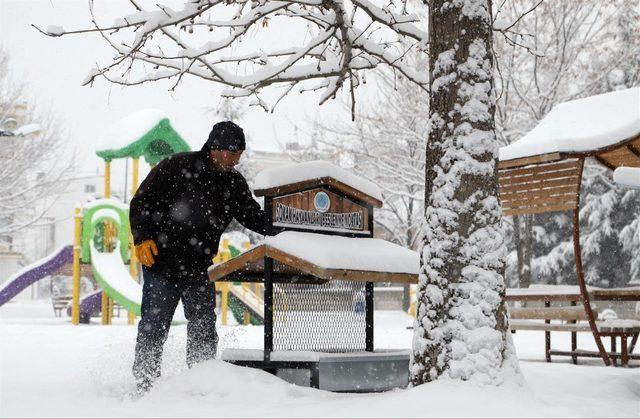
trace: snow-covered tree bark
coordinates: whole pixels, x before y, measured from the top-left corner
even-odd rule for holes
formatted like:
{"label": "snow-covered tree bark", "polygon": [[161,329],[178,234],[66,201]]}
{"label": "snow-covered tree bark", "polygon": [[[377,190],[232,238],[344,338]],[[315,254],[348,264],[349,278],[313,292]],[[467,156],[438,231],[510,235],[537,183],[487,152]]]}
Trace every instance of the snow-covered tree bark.
{"label": "snow-covered tree bark", "polygon": [[488,383],[499,383],[518,369],[509,335],[504,297],[505,289],[503,276],[506,251],[502,231],[496,166],[498,143],[496,139],[494,118],[495,104],[493,75],[491,0],[430,0],[429,6],[430,78],[430,128],[427,147],[426,188],[426,221],[418,294],[417,317],[415,322],[410,374],[411,384],[417,385],[437,379],[442,376],[466,380],[472,379]]}

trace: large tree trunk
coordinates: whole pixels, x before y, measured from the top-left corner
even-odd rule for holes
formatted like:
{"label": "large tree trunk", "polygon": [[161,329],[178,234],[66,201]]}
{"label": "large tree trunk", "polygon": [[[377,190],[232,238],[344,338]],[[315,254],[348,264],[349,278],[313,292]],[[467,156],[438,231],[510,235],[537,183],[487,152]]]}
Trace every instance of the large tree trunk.
{"label": "large tree trunk", "polygon": [[517,372],[517,364],[509,336],[504,298],[504,263],[506,251],[502,232],[496,166],[498,144],[495,135],[491,13],[491,0],[430,0],[429,5],[430,75],[430,128],[427,147],[425,226],[410,376],[411,384],[417,385],[434,380],[441,376],[466,380],[471,379],[494,383],[502,381],[506,370]]}

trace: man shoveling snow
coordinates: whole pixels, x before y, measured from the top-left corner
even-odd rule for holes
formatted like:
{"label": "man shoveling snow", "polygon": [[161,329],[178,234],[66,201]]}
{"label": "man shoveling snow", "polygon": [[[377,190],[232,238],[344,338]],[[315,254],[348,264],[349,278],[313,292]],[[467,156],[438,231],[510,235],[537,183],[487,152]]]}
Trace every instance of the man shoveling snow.
{"label": "man shoveling snow", "polygon": [[160,162],[148,175],[131,201],[130,220],[137,256],[143,266],[144,285],[133,372],[139,391],[146,392],[160,375],[162,350],[178,302],[182,300],[187,321],[187,362],[188,366],[215,357],[217,342],[214,287],[207,278],[207,271],[217,250],[221,235],[234,218],[244,226],[258,233],[264,233],[264,214],[258,203],[254,200],[244,177],[234,169],[245,148],[245,137],[242,129],[234,123],[228,121],[215,124],[201,151],[176,154]]}

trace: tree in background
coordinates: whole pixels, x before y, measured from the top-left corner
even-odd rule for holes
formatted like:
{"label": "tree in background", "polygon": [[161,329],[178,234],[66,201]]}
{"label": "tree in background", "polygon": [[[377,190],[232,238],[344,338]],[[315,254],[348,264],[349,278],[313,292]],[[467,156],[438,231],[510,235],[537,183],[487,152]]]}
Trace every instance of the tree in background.
{"label": "tree in background", "polygon": [[[424,190],[425,156],[428,115],[428,94],[416,88],[414,82],[381,68],[368,78],[375,83],[375,91],[370,99],[361,102],[356,109],[356,118],[354,122],[339,121],[318,118],[312,121],[312,131],[305,134],[313,139],[308,146],[294,153],[295,156],[312,156],[333,157],[335,163],[345,165],[359,174],[368,178],[381,187],[383,196],[384,206],[376,212],[376,233],[386,239],[416,251],[421,247],[420,237],[424,213]],[[414,63],[417,68],[426,68],[427,63]],[[347,110],[350,104],[343,100],[341,105]],[[409,59],[418,59],[412,55]]]}
{"label": "tree in background", "polygon": [[41,220],[65,186],[64,177],[70,171],[73,161],[73,153],[69,153],[68,147],[51,111],[45,107],[33,105],[34,101],[28,94],[25,86],[16,81],[11,75],[9,56],[0,49],[0,248],[11,249],[14,236]]}

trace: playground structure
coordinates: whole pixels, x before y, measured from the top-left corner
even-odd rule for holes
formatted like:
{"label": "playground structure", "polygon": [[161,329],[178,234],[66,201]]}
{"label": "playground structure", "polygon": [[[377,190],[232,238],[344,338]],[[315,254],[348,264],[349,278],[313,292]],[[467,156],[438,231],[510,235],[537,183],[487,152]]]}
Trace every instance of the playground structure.
{"label": "playground structure", "polygon": [[[79,264],[97,259],[102,270],[93,269],[94,276],[104,291],[101,295],[101,324],[111,324],[113,315],[113,300],[117,301],[129,311],[128,324],[134,324],[135,316],[140,314],[141,290],[131,285],[124,286],[122,280],[124,270],[115,268],[124,266],[123,262],[129,261],[129,276],[137,281],[138,271],[132,239],[130,235],[128,217],[128,208],[121,207],[119,214],[113,206],[98,209],[97,215],[89,209],[89,214],[82,214],[80,208],[76,208],[75,219],[74,260],[72,304],[72,324],[78,324],[80,313],[79,290]],[[104,199],[111,199],[111,161],[118,159],[132,159],[131,197],[136,193],[139,180],[139,160],[141,156],[152,167],[165,158],[173,154],[190,150],[189,146],[173,128],[168,118],[163,112],[149,109],[137,112],[124,118],[116,123],[102,140],[102,145],[108,147],[95,152],[104,162]],[[109,249],[107,244],[106,252],[100,252],[88,244],[100,221],[104,222],[104,241],[109,242],[114,229],[117,228],[117,249]],[[109,275],[115,275],[117,287],[112,286]],[[121,260],[116,258],[119,249]],[[111,203],[103,202],[107,207]]]}
{"label": "playground structure", "polygon": [[[580,233],[580,192],[585,160],[591,158],[610,170],[619,170],[623,168],[640,168],[640,88],[631,88],[559,104],[530,132],[521,139],[501,149],[498,170],[503,215],[510,216],[572,211],[573,243],[576,272],[584,314],[598,349],[595,353],[577,349],[575,342],[575,325],[567,325],[560,330],[574,333],[571,351],[558,351],[547,349],[547,361],[553,355],[571,356],[576,361],[578,356],[600,357],[608,367],[619,358],[624,366],[629,359],[640,359],[631,353],[640,333],[640,321],[632,319],[597,321],[591,301],[599,297],[590,293],[586,283],[581,256]],[[640,287],[630,287],[619,291],[615,298],[630,301],[640,301]],[[549,294],[535,297],[546,302],[558,301],[558,295]],[[611,352],[606,350],[602,341],[603,337],[611,338]],[[616,338],[621,340],[621,352],[616,351]],[[637,170],[624,170],[630,179]],[[545,330],[548,334],[553,329],[549,326]],[[576,317],[569,317],[570,321],[575,323]],[[627,338],[633,339],[628,347]]]}
{"label": "playground structure", "polygon": [[[75,231],[73,244],[63,246],[48,256],[24,268],[12,276],[0,290],[0,305],[5,304],[19,293],[39,280],[52,275],[72,276],[72,296],[57,296],[53,309],[60,312],[65,308],[55,306],[69,301],[66,311],[71,318],[73,324],[88,323],[93,313],[100,312],[101,324],[107,325],[112,323],[115,303],[128,311],[128,324],[134,324],[135,316],[140,314],[141,290],[138,279],[138,267],[131,239],[128,215],[128,206],[111,198],[111,162],[117,159],[132,159],[131,197],[135,194],[139,179],[139,160],[141,156],[152,167],[164,158],[176,153],[190,150],[189,146],[173,128],[165,114],[155,110],[143,110],[118,121],[106,135],[102,143],[104,147],[95,153],[104,161],[104,199],[97,200],[76,208],[74,216]],[[221,296],[221,323],[227,325],[229,310],[238,324],[262,324],[262,287],[239,282],[221,286],[218,291]],[[215,264],[239,255],[243,247],[249,247],[249,242],[230,244],[228,239],[223,239],[219,250],[214,259]],[[80,277],[94,278],[101,289],[80,297]]]}
{"label": "playground structure", "polygon": [[[261,284],[254,283],[250,285],[246,282],[224,282],[218,285],[216,291],[220,293],[221,299],[220,311],[221,325],[228,325],[228,313],[231,312],[237,323],[245,325],[262,325],[264,317],[263,304],[263,288]],[[247,240],[237,247],[229,243],[229,238],[223,236],[219,251],[213,259],[214,265],[226,262],[238,256],[245,250],[250,249],[250,242]]]}

